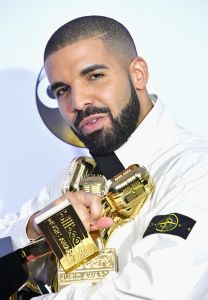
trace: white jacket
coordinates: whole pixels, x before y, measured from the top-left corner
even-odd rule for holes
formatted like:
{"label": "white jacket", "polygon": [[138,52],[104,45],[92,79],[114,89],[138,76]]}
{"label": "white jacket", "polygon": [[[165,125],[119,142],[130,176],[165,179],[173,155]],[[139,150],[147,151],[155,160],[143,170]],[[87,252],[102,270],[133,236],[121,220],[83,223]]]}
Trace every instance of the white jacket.
{"label": "white jacket", "polygon": [[[144,299],[165,300],[203,300],[208,299],[208,239],[207,235],[208,221],[208,201],[207,197],[208,175],[208,143],[198,137],[175,125],[172,119],[158,99],[153,108],[127,142],[116,153],[125,167],[135,163],[145,166],[155,181],[156,189],[150,200],[146,202],[136,218],[115,230],[108,243],[108,247],[116,248],[119,260],[119,273],[112,272],[98,284],[94,285],[88,283],[69,286],[58,293],[41,296],[34,299],[48,299],[61,300],[65,299],[116,300]],[[44,187],[38,198],[32,200],[23,207],[18,221],[6,229],[6,222],[2,219],[2,236],[10,235],[16,248],[24,246],[28,241],[25,231],[27,217],[61,195],[60,188],[66,173],[64,173],[48,185]],[[165,218],[167,222],[163,224],[159,221]],[[149,233],[144,237],[145,232]]]}

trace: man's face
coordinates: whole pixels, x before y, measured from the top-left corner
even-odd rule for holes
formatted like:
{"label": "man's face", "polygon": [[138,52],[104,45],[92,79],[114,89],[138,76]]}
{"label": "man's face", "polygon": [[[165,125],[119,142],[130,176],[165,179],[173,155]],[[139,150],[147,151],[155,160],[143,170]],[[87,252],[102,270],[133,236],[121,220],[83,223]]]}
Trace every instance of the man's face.
{"label": "man's face", "polygon": [[103,45],[102,41],[98,39],[87,39],[65,47],[55,52],[46,59],[45,68],[52,90],[58,101],[60,112],[71,127],[81,138],[90,151],[98,154],[114,151],[122,145],[136,128],[139,116],[139,104],[135,90],[129,78],[128,72],[117,58],[107,49]]}

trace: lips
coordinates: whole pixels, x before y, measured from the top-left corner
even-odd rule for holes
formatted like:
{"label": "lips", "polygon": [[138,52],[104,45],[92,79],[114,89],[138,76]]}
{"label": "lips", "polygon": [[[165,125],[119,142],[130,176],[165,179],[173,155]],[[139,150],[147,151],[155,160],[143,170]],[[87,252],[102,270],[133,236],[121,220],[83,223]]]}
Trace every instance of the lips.
{"label": "lips", "polygon": [[81,121],[79,125],[79,129],[85,134],[88,134],[94,131],[101,129],[103,127],[103,123],[104,115],[106,114],[95,114],[97,115],[92,115],[85,118]]}

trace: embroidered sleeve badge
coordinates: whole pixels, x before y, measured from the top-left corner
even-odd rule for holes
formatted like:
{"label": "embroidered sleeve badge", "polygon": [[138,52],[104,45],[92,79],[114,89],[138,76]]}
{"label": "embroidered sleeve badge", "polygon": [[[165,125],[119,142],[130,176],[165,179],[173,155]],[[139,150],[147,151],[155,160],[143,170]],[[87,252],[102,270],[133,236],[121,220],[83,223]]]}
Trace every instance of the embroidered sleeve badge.
{"label": "embroidered sleeve badge", "polygon": [[150,223],[143,236],[144,237],[152,234],[159,233],[175,235],[180,237],[184,239],[186,239],[191,231],[196,222],[196,221],[191,218],[181,214],[177,213],[170,213],[172,214],[164,215],[154,216]]}

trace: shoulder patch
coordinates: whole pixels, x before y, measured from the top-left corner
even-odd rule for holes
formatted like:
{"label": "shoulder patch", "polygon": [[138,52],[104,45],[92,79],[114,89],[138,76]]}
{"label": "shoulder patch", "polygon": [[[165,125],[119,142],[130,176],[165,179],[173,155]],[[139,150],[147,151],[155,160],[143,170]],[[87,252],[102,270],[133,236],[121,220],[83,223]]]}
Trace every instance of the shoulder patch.
{"label": "shoulder patch", "polygon": [[159,233],[175,235],[180,237],[184,239],[186,239],[191,231],[196,222],[196,221],[184,215],[177,213],[170,213],[172,214],[164,215],[160,215],[153,217],[143,236],[144,237],[152,234]]}

